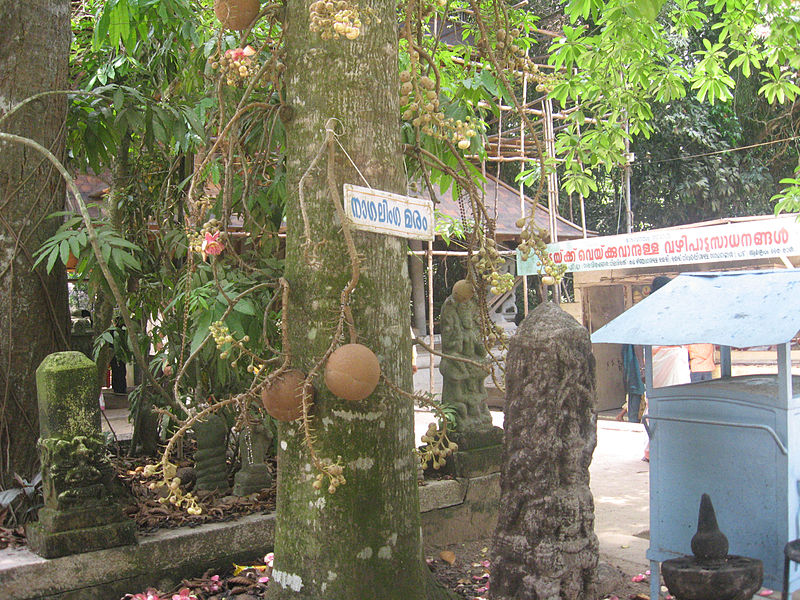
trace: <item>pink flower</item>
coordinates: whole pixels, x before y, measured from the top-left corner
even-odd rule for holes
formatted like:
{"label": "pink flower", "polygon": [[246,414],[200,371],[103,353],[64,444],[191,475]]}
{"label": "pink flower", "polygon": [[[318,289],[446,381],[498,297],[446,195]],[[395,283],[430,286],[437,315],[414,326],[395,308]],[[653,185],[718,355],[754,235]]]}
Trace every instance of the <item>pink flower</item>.
{"label": "pink flower", "polygon": [[197,600],[197,596],[193,595],[189,589],[190,588],[181,588],[178,594],[173,594],[172,600]]}
{"label": "pink flower", "polygon": [[266,584],[267,583],[271,580],[270,579],[268,576],[263,576],[258,579],[258,583]]}
{"label": "pink flower", "polygon": [[152,588],[147,588],[146,592],[140,593],[134,595],[128,594],[124,597],[133,600],[161,600],[158,595],[158,591]]}
{"label": "pink flower", "polygon": [[267,567],[272,567],[274,562],[274,552],[270,552],[265,555],[264,560],[265,563]]}
{"label": "pink flower", "polygon": [[212,234],[207,232],[204,240],[202,244],[202,253],[209,255],[219,255],[224,250],[224,246],[220,239],[220,232]]}
{"label": "pink flower", "polygon": [[255,54],[255,50],[250,46],[248,45],[243,48],[239,48],[229,49],[225,51],[226,57],[232,60],[240,60],[251,56]]}

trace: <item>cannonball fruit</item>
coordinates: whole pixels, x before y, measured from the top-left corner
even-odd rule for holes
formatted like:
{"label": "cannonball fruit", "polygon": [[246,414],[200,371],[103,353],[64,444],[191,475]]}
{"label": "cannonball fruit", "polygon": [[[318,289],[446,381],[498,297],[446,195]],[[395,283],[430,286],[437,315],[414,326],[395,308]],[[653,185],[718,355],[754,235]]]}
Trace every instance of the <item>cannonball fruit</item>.
{"label": "cannonball fruit", "polygon": [[278,420],[287,422],[299,419],[302,415],[302,388],[305,378],[305,374],[298,370],[288,370],[275,379],[272,384],[264,388],[261,393],[262,402],[269,415]]}
{"label": "cannonball fruit", "polygon": [[259,0],[215,0],[214,7],[215,14],[223,26],[228,29],[235,30],[242,30],[247,28],[251,24],[258,14],[260,10],[260,4]]}
{"label": "cannonball fruit", "polygon": [[466,279],[462,279],[455,283],[452,289],[452,294],[458,302],[465,302],[471,299],[474,294],[474,290],[471,284]]}
{"label": "cannonball fruit", "polygon": [[331,354],[327,362],[325,370],[325,384],[332,393],[338,397],[353,402],[362,400],[371,394],[377,386],[380,376],[380,365],[376,356],[369,348],[360,344],[347,344],[340,347]]}

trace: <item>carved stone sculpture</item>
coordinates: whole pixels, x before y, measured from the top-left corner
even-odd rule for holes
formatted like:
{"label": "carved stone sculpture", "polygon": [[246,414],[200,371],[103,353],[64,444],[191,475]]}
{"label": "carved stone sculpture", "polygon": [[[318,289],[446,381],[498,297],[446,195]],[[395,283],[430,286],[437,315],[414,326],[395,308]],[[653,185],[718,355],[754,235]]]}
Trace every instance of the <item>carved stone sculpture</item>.
{"label": "carved stone sculpture", "polygon": [[195,454],[196,491],[217,491],[224,494],[230,490],[227,477],[226,442],[228,427],[224,419],[216,414],[211,414],[202,421],[199,421],[193,425],[197,442],[197,450]]}
{"label": "carved stone sculpture", "polygon": [[119,501],[120,486],[116,485],[113,469],[107,456],[105,442],[100,430],[99,394],[96,365],[80,351],[53,353],[43,360],[36,373],[40,421],[39,449],[42,471],[44,506],[39,512],[39,521],[28,526],[26,532],[30,548],[39,555],[50,558],[116,546],[136,543],[135,524],[124,516]]}
{"label": "carved stone sculpture", "polygon": [[242,468],[236,474],[234,480],[233,494],[237,496],[243,496],[256,493],[272,485],[272,477],[267,466],[264,462],[265,457],[272,440],[271,432],[261,422],[256,422],[245,427],[241,433],[239,447]]}
{"label": "carved stone sculpture", "polygon": [[478,308],[472,297],[472,286],[463,280],[456,283],[451,294],[442,305],[440,320],[443,353],[472,361],[480,364],[474,364],[447,357],[442,357],[439,368],[443,379],[442,390],[442,403],[457,408],[457,429],[461,432],[490,428],[492,424],[491,415],[486,404],[487,393],[484,384],[487,373],[480,365],[485,364],[487,355],[482,338],[478,318]]}
{"label": "carved stone sculpture", "polygon": [[569,598],[573,600],[595,600],[599,551],[598,541],[594,531],[594,507],[589,485],[589,466],[596,443],[595,400],[595,366],[588,332],[569,315],[552,303],[541,305],[529,314],[511,340],[506,362],[505,436],[501,475],[501,497],[493,546],[491,598],[495,600],[538,600],[544,598]]}

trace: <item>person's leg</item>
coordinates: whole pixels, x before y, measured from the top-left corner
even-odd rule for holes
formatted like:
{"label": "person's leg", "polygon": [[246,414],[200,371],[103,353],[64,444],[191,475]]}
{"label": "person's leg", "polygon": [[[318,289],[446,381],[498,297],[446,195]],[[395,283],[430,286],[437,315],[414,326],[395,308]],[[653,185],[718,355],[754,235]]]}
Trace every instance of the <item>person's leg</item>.
{"label": "person's leg", "polygon": [[628,409],[627,414],[629,422],[637,423],[641,421],[639,421],[639,414],[642,396],[637,394],[628,394]]}

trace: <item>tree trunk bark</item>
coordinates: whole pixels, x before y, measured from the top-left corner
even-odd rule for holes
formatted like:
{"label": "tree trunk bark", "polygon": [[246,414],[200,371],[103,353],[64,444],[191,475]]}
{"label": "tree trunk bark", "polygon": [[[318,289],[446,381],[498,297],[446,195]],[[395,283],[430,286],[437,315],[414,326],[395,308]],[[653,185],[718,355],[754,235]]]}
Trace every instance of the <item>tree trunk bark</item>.
{"label": "tree trunk bark", "polygon": [[[287,129],[288,231],[285,276],[289,284],[290,353],[292,366],[308,373],[330,345],[340,307],[340,294],[352,274],[345,243],[333,202],[341,202],[343,183],[363,184],[355,166],[373,188],[404,194],[398,116],[396,7],[390,2],[367,2],[375,15],[356,40],[323,41],[309,30],[308,0],[293,0],[288,3],[284,33],[287,51],[286,96],[283,114]],[[330,394],[321,375],[314,382],[317,394],[312,410],[316,452],[322,457],[341,457],[346,481],[334,494],[311,487],[316,473],[303,438],[302,421],[279,425],[277,517],[273,579],[267,596],[272,600],[289,598],[410,599],[426,598],[430,580],[422,556],[411,400],[392,393],[383,382],[367,399],[351,404]],[[379,234],[353,232],[361,263],[361,273],[351,304],[359,341],[376,353],[385,377],[407,390],[411,388],[409,289],[405,240]],[[340,141],[350,157],[336,146],[334,196],[329,191],[325,127],[330,118]],[[298,182],[308,170],[303,195],[317,262],[306,262]],[[321,150],[322,158],[313,169],[311,164]]]}
{"label": "tree trunk bark", "polygon": [[[0,309],[0,468],[0,486],[7,486],[15,472],[28,477],[36,470],[38,462],[36,443],[39,433],[35,372],[43,358],[52,352],[67,349],[69,326],[65,269],[60,262],[48,276],[43,265],[31,272],[32,255],[59,226],[59,219],[44,219],[48,214],[64,208],[64,182],[44,157],[27,147],[4,145],[0,153]],[[33,0],[26,2],[0,0],[0,117],[23,99],[41,92],[66,88],[70,37],[70,3],[66,0]],[[0,130],[31,138],[62,158],[64,150],[64,127],[67,104],[66,95],[53,95],[36,99],[0,126]]]}

